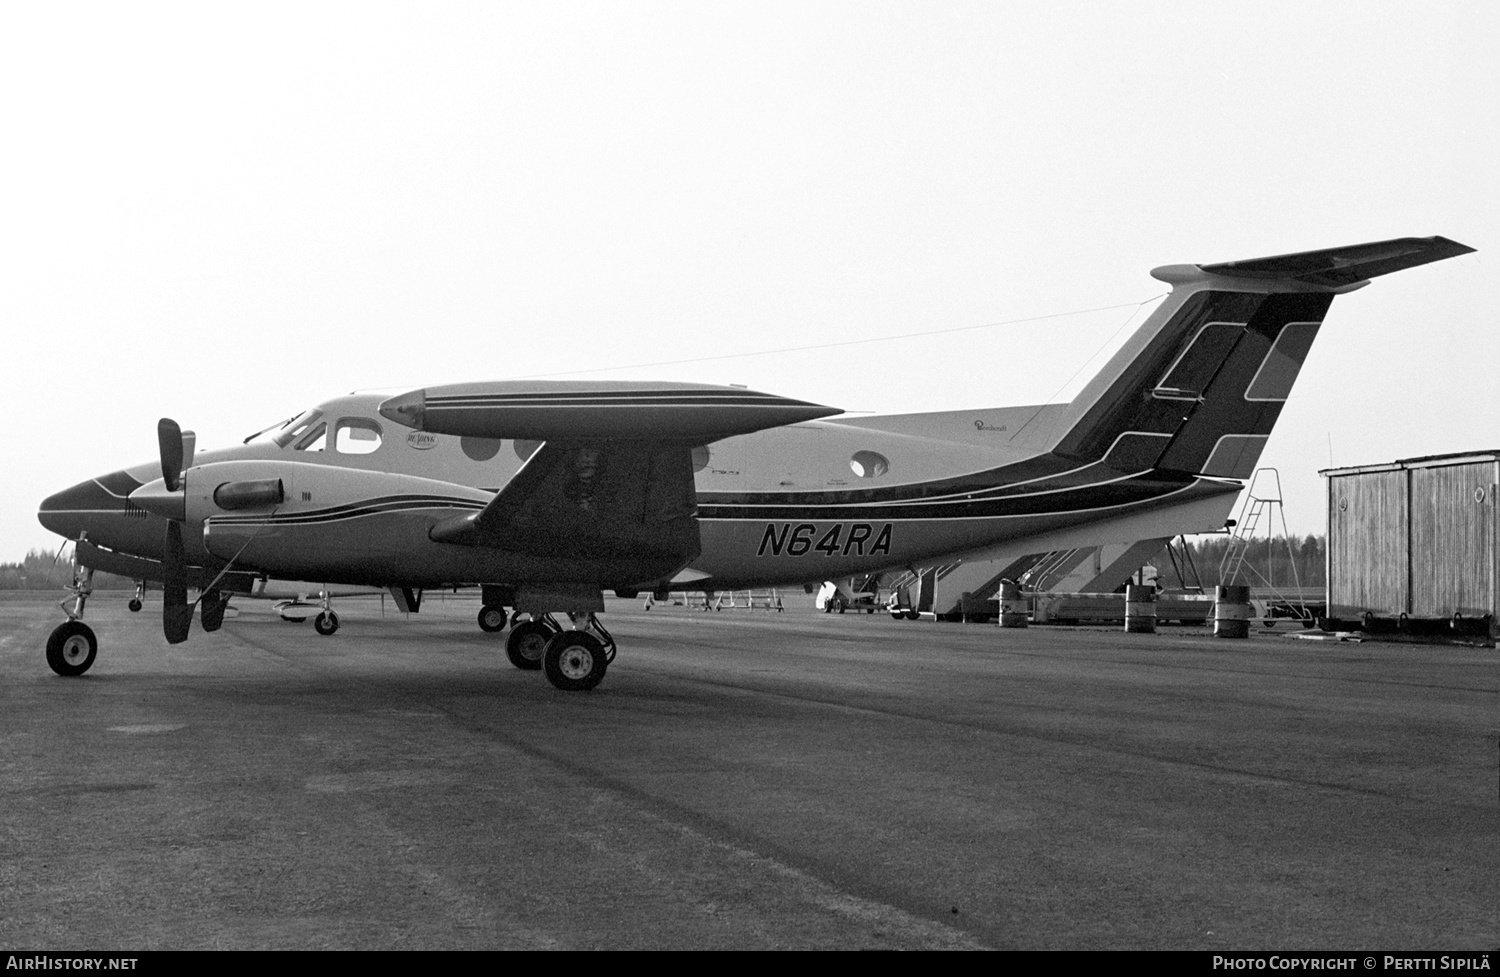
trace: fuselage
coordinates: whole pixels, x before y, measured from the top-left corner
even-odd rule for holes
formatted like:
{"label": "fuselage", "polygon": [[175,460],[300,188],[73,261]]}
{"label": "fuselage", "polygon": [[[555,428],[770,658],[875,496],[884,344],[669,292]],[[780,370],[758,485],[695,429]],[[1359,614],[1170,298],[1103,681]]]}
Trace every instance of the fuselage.
{"label": "fuselage", "polygon": [[[1239,482],[1153,471],[1131,472],[1048,454],[1043,447],[1058,406],[809,421],[720,440],[692,452],[702,552],[670,579],[632,580],[610,577],[608,561],[566,560],[434,541],[428,533],[436,523],[481,508],[513,478],[540,442],[461,437],[409,430],[380,417],[381,394],[353,394],[326,402],[238,446],[197,452],[184,478],[199,503],[184,526],[188,561],[266,576],[374,586],[430,586],[539,580],[582,580],[608,587],[724,588],[805,583],[959,556],[1044,551],[1084,535],[1095,541],[1217,529],[1231,506]],[[155,459],[83,482],[45,499],[38,514],[43,525],[60,535],[143,561],[160,560],[166,520],[129,500],[132,492],[162,477]],[[215,508],[210,481],[271,475],[286,481],[286,496],[273,518]]]}

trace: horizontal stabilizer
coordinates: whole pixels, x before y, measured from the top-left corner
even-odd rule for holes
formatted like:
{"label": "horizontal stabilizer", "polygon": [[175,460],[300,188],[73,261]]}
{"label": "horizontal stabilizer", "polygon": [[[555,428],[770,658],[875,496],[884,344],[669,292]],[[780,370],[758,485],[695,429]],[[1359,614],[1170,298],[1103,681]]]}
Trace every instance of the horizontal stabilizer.
{"label": "horizontal stabilizer", "polygon": [[700,384],[627,381],[501,381],[437,386],[416,390],[381,403],[379,413],[396,423],[430,433],[494,439],[562,440],[671,440],[705,444],[714,440],[843,413],[838,409],[740,388]]}
{"label": "horizontal stabilizer", "polygon": [[1202,265],[1202,271],[1221,277],[1266,280],[1297,281],[1312,285],[1342,288],[1382,275],[1472,252],[1474,249],[1443,237],[1435,236],[1423,238],[1406,238],[1278,256]]}

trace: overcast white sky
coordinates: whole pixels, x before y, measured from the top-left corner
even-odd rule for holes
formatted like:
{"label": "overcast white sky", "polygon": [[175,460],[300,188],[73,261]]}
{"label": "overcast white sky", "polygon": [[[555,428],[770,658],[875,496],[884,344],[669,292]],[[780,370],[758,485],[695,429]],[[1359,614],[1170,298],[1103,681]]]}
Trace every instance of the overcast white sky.
{"label": "overcast white sky", "polygon": [[209,447],[225,445],[315,402],[354,389],[554,374],[952,329],[1110,306],[1111,311],[819,351],[785,352],[579,375],[734,383],[859,411],[904,412],[1066,400],[1103,360],[1078,368],[1164,287],[1147,274],[1157,264],[1224,261],[1409,235],[1445,234],[1480,253],[1395,275],[1337,301],[1262,461],[1280,468],[1293,532],[1324,531],[1321,468],[1500,446],[1499,70],[1500,5],[1491,2],[793,3],[602,3],[0,4],[0,297],[5,341],[0,377],[13,410],[0,498],[0,561],[61,543],[35,521],[41,498],[76,481],[154,457],[156,419],[172,415]]}

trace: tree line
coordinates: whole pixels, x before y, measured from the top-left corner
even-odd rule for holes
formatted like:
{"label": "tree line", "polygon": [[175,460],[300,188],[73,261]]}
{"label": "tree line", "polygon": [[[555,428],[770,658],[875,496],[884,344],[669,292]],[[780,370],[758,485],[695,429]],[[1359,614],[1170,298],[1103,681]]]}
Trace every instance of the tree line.
{"label": "tree line", "polygon": [[[21,562],[0,563],[0,591],[11,590],[40,591],[66,591],[71,585],[73,566],[71,559],[58,557],[56,553],[40,550],[30,550]],[[134,582],[126,578],[101,572],[94,575],[93,586],[95,590],[134,589]]]}
{"label": "tree line", "polygon": [[[1257,538],[1249,541],[1242,567],[1234,580],[1222,580],[1220,571],[1230,547],[1231,537],[1222,534],[1186,538],[1186,547],[1203,586],[1209,588],[1225,583],[1247,584],[1256,588],[1270,586],[1289,588],[1299,585],[1304,588],[1326,586],[1326,537],[1319,535]],[[1162,584],[1170,590],[1195,585],[1191,569],[1185,566],[1182,580],[1175,571],[1171,560],[1164,551],[1158,558],[1158,570]],[[1181,557],[1183,545],[1175,540],[1173,545]]]}

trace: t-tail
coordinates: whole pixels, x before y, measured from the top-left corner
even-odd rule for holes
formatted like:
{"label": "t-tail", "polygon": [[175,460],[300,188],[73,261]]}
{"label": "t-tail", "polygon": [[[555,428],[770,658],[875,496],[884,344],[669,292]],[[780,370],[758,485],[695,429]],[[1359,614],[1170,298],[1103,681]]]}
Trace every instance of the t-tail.
{"label": "t-tail", "polygon": [[1472,248],[1441,237],[1407,238],[1287,255],[1207,265],[1172,265],[1154,269],[1151,275],[1173,286],[1164,302],[1059,417],[1052,453],[1070,459],[1101,462],[1127,473],[1156,469],[1240,479],[1250,477],[1334,296],[1360,288],[1374,277],[1471,252]]}

